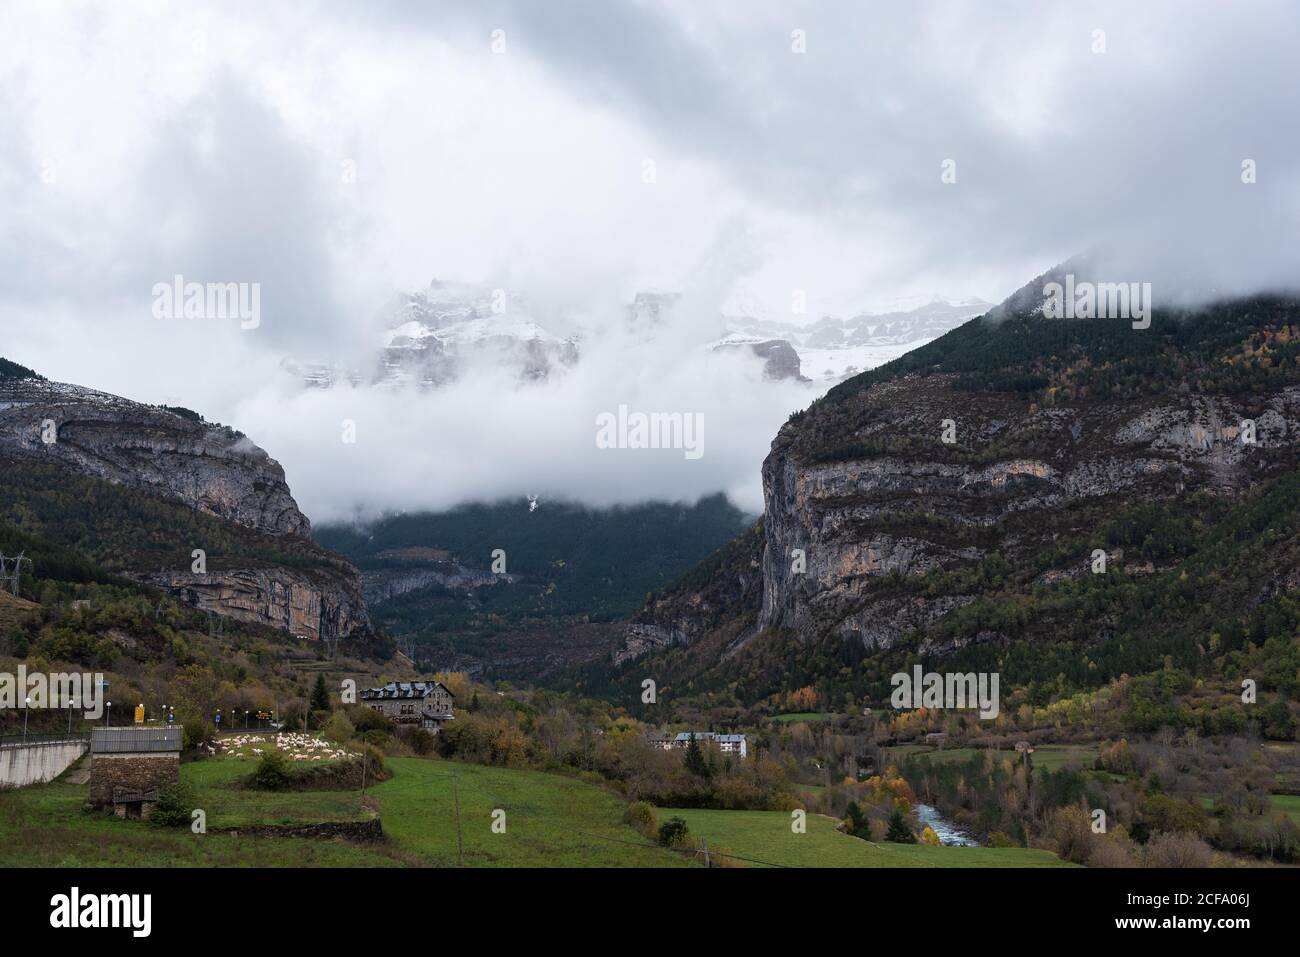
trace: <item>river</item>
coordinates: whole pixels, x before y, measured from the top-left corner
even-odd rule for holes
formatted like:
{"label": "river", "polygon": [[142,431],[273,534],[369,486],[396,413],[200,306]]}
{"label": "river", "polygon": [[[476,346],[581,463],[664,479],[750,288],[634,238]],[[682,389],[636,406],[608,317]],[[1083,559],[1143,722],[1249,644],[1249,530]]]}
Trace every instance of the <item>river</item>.
{"label": "river", "polygon": [[929,826],[934,830],[942,845],[949,846],[979,846],[977,842],[947,820],[932,806],[925,804],[916,804],[915,809],[918,820],[922,826]]}

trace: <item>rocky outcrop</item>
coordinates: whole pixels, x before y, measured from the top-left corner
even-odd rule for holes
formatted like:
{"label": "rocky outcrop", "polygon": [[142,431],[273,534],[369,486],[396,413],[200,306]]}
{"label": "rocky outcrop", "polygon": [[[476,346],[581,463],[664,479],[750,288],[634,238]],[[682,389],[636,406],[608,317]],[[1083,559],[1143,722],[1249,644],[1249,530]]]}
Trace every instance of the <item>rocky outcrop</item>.
{"label": "rocky outcrop", "polygon": [[[842,403],[819,406],[781,430],[763,467],[765,492],[762,627],[859,637],[870,649],[889,648],[904,634],[951,611],[952,599],[879,604],[880,582],[890,576],[924,575],[996,554],[1009,558],[1041,549],[1063,530],[1062,515],[1086,500],[1124,502],[1165,499],[1200,489],[1231,496],[1246,488],[1300,429],[1300,387],[1285,388],[1258,405],[1223,397],[1191,394],[1177,401],[1101,402],[1043,409],[1008,397],[982,396],[977,400],[954,388],[954,376],[912,376],[873,388]],[[1254,443],[1242,441],[1242,422],[1254,421]],[[944,442],[945,422],[953,442]]]}
{"label": "rocky outcrop", "polygon": [[76,472],[179,500],[191,507],[256,530],[277,534],[310,535],[310,524],[291,496],[282,467],[246,436],[227,427],[204,422],[196,413],[146,405],[83,387],[37,379],[0,379],[0,450],[59,465]]}
{"label": "rocky outcrop", "polygon": [[513,583],[513,576],[472,570],[452,562],[437,562],[431,567],[413,567],[367,570],[363,575],[364,597],[368,607],[433,586],[465,590]]}
{"label": "rocky outcrop", "polygon": [[[313,639],[334,639],[369,627],[359,574],[354,566],[312,542],[309,522],[296,505],[279,464],[241,433],[206,421],[187,409],[148,406],[102,392],[34,377],[0,377],[0,455],[11,468],[48,468],[51,476],[69,474],[122,486],[149,497],[174,502],[234,525],[208,560],[206,575],[191,572],[189,547],[181,567],[157,569],[155,553],[116,546],[108,569],[157,587],[198,608],[238,620],[271,626]],[[121,519],[98,517],[115,525]]]}
{"label": "rocky outcrop", "polygon": [[222,570],[203,575],[186,572],[162,572],[132,575],[136,580],[161,588],[173,597],[197,608],[237,620],[278,628],[312,640],[328,640],[347,636],[369,624],[355,569],[348,566],[331,572],[278,567]]}
{"label": "rocky outcrop", "polygon": [[722,343],[716,346],[714,350],[728,352],[743,348],[764,361],[764,378],[773,381],[788,379],[805,382],[811,381],[801,374],[801,358],[792,344],[788,341],[781,339],[742,343]]}
{"label": "rocky outcrop", "polygon": [[653,651],[664,650],[676,644],[690,643],[688,633],[682,629],[653,624],[634,622],[625,627],[622,644],[612,654],[612,660],[615,665],[620,665]]}
{"label": "rocky outcrop", "polygon": [[[781,428],[763,465],[764,512],[758,536],[739,540],[649,600],[627,625],[617,663],[645,655],[661,682],[748,704],[804,686],[878,696],[889,667],[919,659],[995,669],[1006,683],[1091,686],[1162,668],[1212,673],[1259,635],[1286,634],[1300,566],[1300,298],[1268,295],[1212,303],[1191,311],[1158,311],[1147,328],[1120,318],[1063,321],[1033,314],[1042,294],[1037,280],[998,309],[880,367],[842,382]],[[758,575],[745,576],[744,554]]]}

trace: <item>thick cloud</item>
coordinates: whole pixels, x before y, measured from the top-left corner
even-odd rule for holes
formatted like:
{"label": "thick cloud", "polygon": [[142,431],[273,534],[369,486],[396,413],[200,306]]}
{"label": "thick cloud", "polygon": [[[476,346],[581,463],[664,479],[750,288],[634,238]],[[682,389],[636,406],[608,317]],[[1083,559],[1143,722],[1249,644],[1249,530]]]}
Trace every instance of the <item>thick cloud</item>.
{"label": "thick cloud", "polygon": [[[294,488],[318,517],[361,507],[417,507],[524,490],[609,501],[743,488],[752,506],[758,461],[784,415],[809,396],[755,382],[752,363],[700,358],[724,302],[789,319],[796,289],[808,298],[807,320],[934,292],[999,299],[1048,267],[1082,250],[1101,249],[1115,280],[1152,281],[1159,301],[1294,286],[1300,255],[1295,226],[1300,198],[1300,97],[1293,66],[1300,11],[1293,3],[857,3],[527,2],[432,5],[413,1],[295,7],[254,4],[99,5],[12,3],[0,10],[0,352],[51,375],[152,401],[184,403],[243,428],[285,462]],[[375,310],[394,290],[421,287],[434,276],[524,289],[551,314],[613,324],[637,289],[670,288],[689,292],[675,323],[655,347],[598,337],[579,373],[529,392],[486,373],[440,395],[286,393],[277,365],[284,356],[353,359],[376,342]],[[652,410],[706,411],[708,453],[699,463],[595,453],[591,419],[625,401]],[[155,319],[150,290],[178,273],[197,280],[260,283],[261,325]],[[344,448],[337,440],[338,418],[358,419],[358,445]]]}

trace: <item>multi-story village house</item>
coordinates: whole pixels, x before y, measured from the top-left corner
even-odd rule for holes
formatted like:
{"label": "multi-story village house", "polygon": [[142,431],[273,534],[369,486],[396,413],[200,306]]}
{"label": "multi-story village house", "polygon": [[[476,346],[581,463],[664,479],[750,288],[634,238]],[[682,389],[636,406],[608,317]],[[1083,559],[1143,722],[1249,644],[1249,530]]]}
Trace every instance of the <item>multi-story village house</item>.
{"label": "multi-story village house", "polygon": [[453,706],[454,695],[438,681],[419,681],[415,682],[391,682],[381,687],[363,690],[360,697],[363,703],[386,716],[399,725],[415,725],[436,734],[447,721],[454,719]]}
{"label": "multi-story village house", "polygon": [[738,754],[743,760],[747,755],[747,740],[745,734],[717,734],[713,739],[723,754]]}
{"label": "multi-story village house", "polygon": [[748,750],[746,734],[724,734],[705,731],[703,732],[682,732],[671,738],[654,731],[646,736],[652,746],[667,749],[686,749],[692,737],[701,742],[713,742],[721,753],[738,755],[742,759],[747,757]]}

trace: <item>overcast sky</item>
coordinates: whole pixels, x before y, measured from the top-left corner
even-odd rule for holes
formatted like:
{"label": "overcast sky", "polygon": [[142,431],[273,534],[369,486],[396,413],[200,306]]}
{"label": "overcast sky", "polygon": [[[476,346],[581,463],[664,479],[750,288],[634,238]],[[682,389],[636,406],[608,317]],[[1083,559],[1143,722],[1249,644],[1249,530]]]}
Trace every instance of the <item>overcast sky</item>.
{"label": "overcast sky", "polygon": [[[318,520],[362,508],[420,507],[526,491],[605,502],[726,490],[756,508],[758,464],[783,416],[810,397],[787,389],[741,391],[755,370],[675,361],[674,345],[690,353],[691,331],[615,376],[597,372],[522,397],[509,383],[477,383],[434,398],[345,394],[304,398],[286,390],[277,366],[284,356],[356,354],[374,348],[374,312],[391,294],[440,277],[527,289],[531,299],[611,322],[636,290],[694,288],[700,324],[730,304],[786,320],[885,308],[898,298],[939,294],[997,299],[1079,250],[1106,244],[1131,250],[1132,280],[1190,275],[1223,292],[1294,285],[1300,188],[1299,6],[1291,2],[1052,3],[533,2],[411,3],[13,3],[0,8],[0,353],[49,375],[141,399],[185,404],[242,429],[284,463],[298,498]],[[697,463],[592,455],[591,414],[623,402],[663,411],[699,409],[709,415],[708,453]],[[152,286],[179,273],[193,280],[261,283],[261,326],[158,321],[150,311]],[[355,448],[340,449],[337,421],[349,411],[369,423]],[[794,289],[807,294],[806,316],[789,315]]]}

